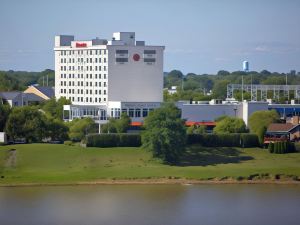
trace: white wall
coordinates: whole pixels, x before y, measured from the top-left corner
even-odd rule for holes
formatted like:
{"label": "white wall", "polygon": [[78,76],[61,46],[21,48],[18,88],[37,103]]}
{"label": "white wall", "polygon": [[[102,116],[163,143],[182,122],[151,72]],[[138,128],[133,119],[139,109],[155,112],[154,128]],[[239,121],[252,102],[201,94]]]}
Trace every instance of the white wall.
{"label": "white wall", "polygon": [[242,118],[242,105],[240,104],[235,105],[231,104],[218,104],[214,105],[204,104],[184,104],[180,107],[182,107],[182,118],[191,121],[201,122],[202,121],[213,121],[217,118],[221,116],[225,115],[233,117],[237,117]]}
{"label": "white wall", "polygon": [[[160,46],[108,46],[108,68],[108,101],[137,102],[163,102],[163,53],[164,47]],[[129,55],[128,62],[121,64],[115,62],[115,53],[117,49],[120,50],[128,50]],[[143,57],[144,50],[151,50],[156,50],[156,62],[151,65],[148,65],[144,62]],[[140,54],[140,61],[133,61],[133,54]]]}
{"label": "white wall", "polygon": [[7,143],[6,133],[4,132],[0,132],[0,142],[3,143]]}

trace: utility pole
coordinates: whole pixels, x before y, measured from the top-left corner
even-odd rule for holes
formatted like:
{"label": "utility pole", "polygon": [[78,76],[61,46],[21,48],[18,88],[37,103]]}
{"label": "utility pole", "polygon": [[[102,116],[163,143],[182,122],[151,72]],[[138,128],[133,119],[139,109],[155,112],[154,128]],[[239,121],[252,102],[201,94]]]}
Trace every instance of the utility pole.
{"label": "utility pole", "polygon": [[244,97],[243,93],[244,89],[244,83],[243,74],[242,76],[242,101],[243,103]]}

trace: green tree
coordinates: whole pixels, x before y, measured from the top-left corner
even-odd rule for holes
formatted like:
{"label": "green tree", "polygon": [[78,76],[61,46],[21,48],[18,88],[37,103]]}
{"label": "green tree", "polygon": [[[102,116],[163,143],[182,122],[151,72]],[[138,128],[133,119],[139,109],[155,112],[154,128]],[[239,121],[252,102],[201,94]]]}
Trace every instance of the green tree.
{"label": "green tree", "polygon": [[213,131],[216,133],[220,134],[225,133],[243,133],[247,132],[246,126],[243,120],[243,119],[231,117],[226,117],[224,118],[218,122],[217,122],[216,126]]}
{"label": "green tree", "polygon": [[79,141],[83,140],[88,133],[95,133],[96,131],[96,125],[93,119],[89,118],[86,118],[82,119],[76,119],[70,122],[69,121],[68,127],[69,125],[69,138],[73,141]]}
{"label": "green tree", "polygon": [[173,104],[166,104],[150,113],[148,117],[145,120],[144,127],[145,125],[145,130],[142,134],[142,139],[143,147],[152,151],[154,157],[162,158],[165,163],[173,164],[178,162],[180,156],[183,152],[185,148],[186,138],[186,132],[184,124],[184,120],[181,119],[180,110]]}
{"label": "green tree", "polygon": [[0,132],[2,132],[4,130],[6,122],[9,116],[11,110],[9,105],[3,104],[0,101]]}
{"label": "green tree", "polygon": [[260,144],[263,144],[263,139],[268,126],[272,123],[276,122],[279,120],[279,116],[277,112],[274,110],[270,110],[272,111],[266,110],[268,111],[257,111],[252,114],[249,119],[249,125],[251,133],[254,133],[258,135],[260,142]]}
{"label": "green tree", "polygon": [[46,101],[42,107],[42,108],[46,113],[47,115],[57,119],[62,120],[63,116],[63,106],[66,105],[70,105],[71,103],[72,102],[64,97],[62,97],[57,100],[54,98],[49,99],[51,100]]}
{"label": "green tree", "polygon": [[51,140],[54,140],[63,141],[68,139],[68,132],[69,128],[68,127],[63,121],[56,119],[55,119],[49,118],[51,119],[47,119],[46,125],[47,129],[47,137],[51,138]]}
{"label": "green tree", "polygon": [[102,125],[101,128],[101,133],[126,133],[130,126],[131,120],[129,116],[125,113],[122,113],[120,119],[110,118],[108,122],[107,123]]}
{"label": "green tree", "polygon": [[46,118],[37,108],[28,106],[18,107],[13,108],[8,118],[6,125],[5,131],[7,132],[8,136],[14,139],[21,138],[25,138],[29,142],[37,142],[42,141],[42,139],[46,137]]}
{"label": "green tree", "polygon": [[116,123],[116,119],[114,118],[110,118],[108,122],[105,124],[101,125],[101,133],[117,133]]}
{"label": "green tree", "polygon": [[231,82],[227,80],[218,80],[215,84],[213,88],[213,96],[216,98],[224,99],[226,98],[227,90],[227,85]]}
{"label": "green tree", "polygon": [[197,126],[194,125],[187,128],[187,134],[202,134],[206,133],[206,131],[207,127],[203,125]]}

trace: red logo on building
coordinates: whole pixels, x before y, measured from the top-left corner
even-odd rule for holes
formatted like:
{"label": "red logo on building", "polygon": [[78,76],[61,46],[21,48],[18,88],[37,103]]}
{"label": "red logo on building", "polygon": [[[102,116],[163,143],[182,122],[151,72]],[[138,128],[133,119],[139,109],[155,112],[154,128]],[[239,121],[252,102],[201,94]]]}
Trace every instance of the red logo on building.
{"label": "red logo on building", "polygon": [[87,44],[85,43],[76,43],[76,47],[87,47]]}
{"label": "red logo on building", "polygon": [[138,54],[134,54],[133,57],[134,62],[135,61],[139,61],[140,59],[140,55]]}

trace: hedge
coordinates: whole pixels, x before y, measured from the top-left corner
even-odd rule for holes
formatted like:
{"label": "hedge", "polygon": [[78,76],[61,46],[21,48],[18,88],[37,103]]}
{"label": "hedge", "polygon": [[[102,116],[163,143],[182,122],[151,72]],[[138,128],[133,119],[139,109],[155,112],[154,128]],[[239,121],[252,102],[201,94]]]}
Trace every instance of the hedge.
{"label": "hedge", "polygon": [[103,134],[93,134],[87,135],[86,139],[86,143],[87,147],[137,147],[141,146],[141,138],[140,134],[136,134],[118,133],[105,134],[107,133]]}
{"label": "hedge", "polygon": [[241,134],[188,134],[187,137],[187,144],[200,144],[207,147],[255,147],[259,146],[258,136],[254,134],[243,133]]}
{"label": "hedge", "polygon": [[269,152],[271,153],[280,154],[291,153],[296,151],[295,144],[291,142],[277,142],[273,143],[269,143],[268,148]]}

